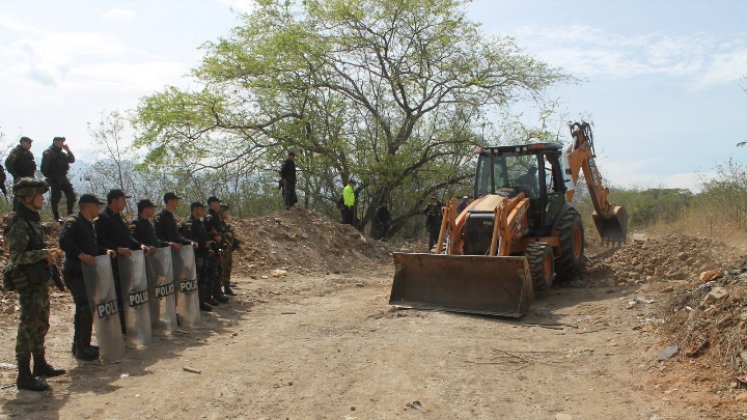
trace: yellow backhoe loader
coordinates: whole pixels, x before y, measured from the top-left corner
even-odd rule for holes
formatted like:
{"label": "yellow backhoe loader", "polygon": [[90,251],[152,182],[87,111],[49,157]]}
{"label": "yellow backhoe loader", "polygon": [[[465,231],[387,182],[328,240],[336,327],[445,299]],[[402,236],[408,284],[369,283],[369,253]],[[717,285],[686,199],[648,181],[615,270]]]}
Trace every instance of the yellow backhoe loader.
{"label": "yellow backhoe loader", "polygon": [[583,122],[570,125],[573,144],[563,151],[560,144],[548,143],[478,148],[478,158],[474,189],[474,200],[462,213],[456,214],[457,199],[452,199],[442,209],[443,220],[435,253],[394,253],[395,272],[389,305],[394,307],[439,310],[516,317],[526,314],[536,291],[548,289],[556,278],[562,280],[572,278],[581,270],[584,257],[585,237],[581,215],[571,203],[579,173],[583,172],[594,207],[593,221],[603,242],[615,244],[625,242],[628,216],[624,208],[607,202],[608,193],[595,162],[594,143],[590,124]]}

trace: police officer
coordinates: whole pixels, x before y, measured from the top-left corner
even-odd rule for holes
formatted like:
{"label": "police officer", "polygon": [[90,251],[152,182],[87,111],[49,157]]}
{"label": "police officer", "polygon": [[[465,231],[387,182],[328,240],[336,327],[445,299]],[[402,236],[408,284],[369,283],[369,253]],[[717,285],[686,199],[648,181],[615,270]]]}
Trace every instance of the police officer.
{"label": "police officer", "polygon": [[133,238],[139,242],[149,247],[151,254],[155,253],[155,248],[167,247],[168,246],[178,250],[181,249],[181,245],[177,243],[163,240],[158,238],[151,220],[154,217],[156,205],[149,199],[144,199],[139,201],[137,206],[138,210],[138,215],[131,220],[129,224],[130,233]]}
{"label": "police officer", "polygon": [[[45,337],[49,329],[50,305],[48,288],[51,282],[49,267],[53,261],[53,257],[49,249],[44,249],[44,238],[46,233],[40,222],[40,216],[38,212],[43,207],[44,195],[48,190],[48,183],[31,178],[21,178],[14,184],[13,191],[15,199],[19,201],[18,210],[5,229],[4,236],[10,252],[10,278],[12,284],[5,284],[18,291],[21,311],[16,348],[18,367],[17,388],[35,391],[44,391],[49,389],[49,385],[34,378],[42,375],[50,377],[62,375],[66,371],[54,368],[45,360]],[[31,354],[34,358],[33,377],[30,367]]]}
{"label": "police officer", "polygon": [[208,211],[204,218],[203,223],[204,227],[210,238],[213,254],[207,258],[209,281],[212,288],[209,292],[213,299],[223,303],[227,303],[229,299],[221,290],[221,274],[222,266],[221,261],[223,249],[221,248],[222,236],[222,227],[219,215],[220,206],[222,201],[215,196],[208,197]]}
{"label": "police officer", "polygon": [[239,246],[240,242],[235,236],[233,229],[228,223],[228,215],[229,205],[225,204],[221,204],[219,213],[221,224],[221,232],[223,241],[221,247],[223,250],[223,264],[221,272],[221,282],[225,294],[228,295],[236,295],[235,294],[230,287],[230,279],[232,271],[232,255],[235,249]]}
{"label": "police officer", "polygon": [[33,154],[30,150],[32,145],[33,140],[25,136],[20,138],[19,145],[12,149],[5,161],[5,165],[8,171],[14,177],[14,182],[20,178],[25,177],[33,178],[35,176],[36,164]]}
{"label": "police officer", "polygon": [[[36,163],[33,154],[30,150],[33,140],[26,136],[20,138],[19,145],[12,149],[5,161],[5,164],[8,171],[13,177],[13,182],[23,177],[27,177],[34,178],[36,169]],[[13,200],[13,211],[17,210],[18,200]],[[2,179],[2,186],[4,189],[4,179]]]}
{"label": "police officer", "polygon": [[71,293],[75,304],[74,331],[72,350],[73,355],[78,359],[89,361],[98,359],[99,355],[98,347],[91,346],[91,335],[93,323],[92,312],[85,286],[82,264],[93,265],[96,256],[109,254],[114,259],[117,253],[98,244],[93,224],[102,203],[96,196],[89,194],[82,194],[78,202],[79,212],[66,218],[59,236],[60,247],[65,253],[65,258],[63,262],[63,277],[65,284]]}
{"label": "police officer", "polygon": [[[126,208],[126,199],[131,197],[120,189],[111,189],[107,196],[107,207],[100,211],[94,225],[98,241],[104,248],[115,250],[118,255],[128,258],[132,255],[132,250],[142,249],[146,255],[149,253],[149,248],[136,240],[131,236],[129,228],[121,212]],[[118,261],[115,259],[112,264],[113,276],[119,308],[120,310],[119,315],[123,333],[125,332],[125,325],[123,308],[122,303],[122,296],[118,266]]]}
{"label": "police officer", "polygon": [[178,245],[192,245],[197,249],[197,243],[185,238],[180,232],[176,220],[174,216],[174,212],[178,205],[182,197],[178,196],[175,192],[166,192],[163,197],[164,207],[155,215],[154,220],[155,234],[160,241],[172,242]]}
{"label": "police officer", "polygon": [[75,158],[68,145],[64,144],[66,140],[64,137],[54,137],[52,145],[44,151],[41,164],[41,172],[46,177],[51,189],[51,205],[54,219],[60,221],[58,210],[58,205],[63,192],[66,197],[67,215],[72,214],[76,197],[73,187],[67,176],[70,164],[75,162]]}
{"label": "police officer", "polygon": [[280,171],[281,181],[283,190],[282,191],[285,209],[288,210],[297,203],[296,190],[296,185],[297,177],[295,162],[295,156],[294,152],[289,152],[288,157],[283,164]]}
{"label": "police officer", "polygon": [[212,285],[210,282],[211,278],[207,273],[207,258],[209,254],[213,254],[211,247],[210,240],[202,222],[202,218],[204,214],[204,204],[199,202],[193,202],[190,207],[191,213],[182,223],[180,227],[180,233],[185,237],[197,244],[195,251],[195,256],[198,279],[198,294],[200,306],[200,310],[210,312],[214,308],[220,303],[211,297]]}
{"label": "police officer", "polygon": [[430,202],[423,212],[426,216],[426,226],[429,233],[429,251],[432,250],[438,239],[442,221],[442,216],[441,211],[442,205],[436,196],[432,196]]}

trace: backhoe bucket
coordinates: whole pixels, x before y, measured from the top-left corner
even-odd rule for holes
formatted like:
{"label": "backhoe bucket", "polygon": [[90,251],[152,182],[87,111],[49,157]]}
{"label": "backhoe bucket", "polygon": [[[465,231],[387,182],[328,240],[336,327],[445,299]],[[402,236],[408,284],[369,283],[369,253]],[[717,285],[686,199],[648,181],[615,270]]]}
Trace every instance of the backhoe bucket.
{"label": "backhoe bucket", "polygon": [[510,317],[520,317],[526,314],[534,296],[528,263],[525,257],[494,257],[488,256],[394,253],[395,272],[389,305],[400,308],[407,308],[439,310]]}
{"label": "backhoe bucket", "polygon": [[614,206],[611,218],[606,219],[599,216],[595,213],[592,216],[593,220],[602,240],[602,243],[611,243],[613,244],[626,242],[627,235],[628,215],[626,209],[620,206]]}

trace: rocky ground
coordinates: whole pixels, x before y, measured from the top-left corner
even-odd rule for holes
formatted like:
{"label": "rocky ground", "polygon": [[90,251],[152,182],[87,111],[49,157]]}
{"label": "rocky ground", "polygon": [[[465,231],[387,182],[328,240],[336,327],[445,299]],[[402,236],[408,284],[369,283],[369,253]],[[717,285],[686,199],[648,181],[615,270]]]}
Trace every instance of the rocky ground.
{"label": "rocky ground", "polygon": [[613,249],[590,249],[593,265],[574,281],[538,295],[527,317],[513,320],[424,311],[395,310],[386,307],[393,270],[389,252],[419,248],[417,243],[391,245],[376,243],[354,231],[306,210],[292,210],[271,216],[233,222],[244,244],[235,256],[237,297],[214,313],[206,314],[200,327],[157,338],[146,349],[129,349],[125,359],[114,365],[78,362],[69,355],[73,303],[68,295],[54,291],[52,325],[47,344],[50,359],[70,374],[48,380],[53,391],[39,394],[16,391],[13,352],[18,313],[14,293],[0,294],[0,419],[32,418],[37,419],[103,418],[112,419],[397,419],[647,419],[742,418],[747,411],[747,386],[739,379],[747,370],[744,329],[747,312],[747,280],[738,248],[690,237],[656,238]]}

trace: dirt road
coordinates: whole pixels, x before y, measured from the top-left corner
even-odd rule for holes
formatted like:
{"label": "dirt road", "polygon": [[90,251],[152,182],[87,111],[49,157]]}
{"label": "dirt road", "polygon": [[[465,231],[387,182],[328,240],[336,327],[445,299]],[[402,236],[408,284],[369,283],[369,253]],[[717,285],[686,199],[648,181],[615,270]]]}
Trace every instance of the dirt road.
{"label": "dirt road", "polygon": [[[392,268],[384,266],[378,272],[360,275],[293,276],[279,279],[238,280],[240,296],[229,305],[203,317],[203,325],[189,333],[156,338],[146,350],[130,350],[122,363],[106,366],[75,361],[69,354],[72,311],[54,314],[48,347],[51,360],[70,374],[48,380],[54,391],[39,394],[8,388],[0,391],[0,419],[380,419],[555,419],[558,414],[569,414],[574,419],[673,419],[717,417],[708,411],[700,411],[682,394],[653,388],[649,380],[658,371],[652,361],[660,349],[653,335],[640,325],[648,308],[625,309],[632,296],[644,292],[637,287],[559,288],[538,297],[529,315],[519,321],[433,312],[390,310],[387,306]],[[12,325],[3,325],[0,362],[12,363],[15,332]],[[11,370],[2,370],[2,384],[12,383]],[[182,370],[186,366],[201,370],[200,375]]]}

